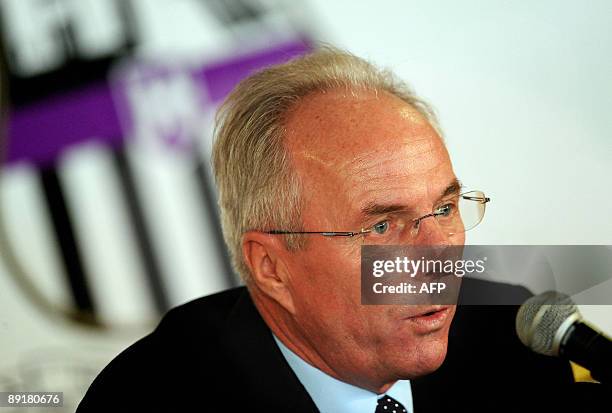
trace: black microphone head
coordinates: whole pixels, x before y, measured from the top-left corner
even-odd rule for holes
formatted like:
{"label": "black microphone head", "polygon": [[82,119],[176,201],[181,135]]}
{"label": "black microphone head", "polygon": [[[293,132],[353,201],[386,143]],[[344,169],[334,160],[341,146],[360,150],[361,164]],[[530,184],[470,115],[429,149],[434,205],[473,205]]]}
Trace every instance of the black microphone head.
{"label": "black microphone head", "polygon": [[549,291],[530,298],[521,305],[517,314],[515,326],[518,337],[525,346],[538,353],[550,356],[558,356],[560,342],[568,328],[581,317],[577,307],[569,296],[553,291]]}

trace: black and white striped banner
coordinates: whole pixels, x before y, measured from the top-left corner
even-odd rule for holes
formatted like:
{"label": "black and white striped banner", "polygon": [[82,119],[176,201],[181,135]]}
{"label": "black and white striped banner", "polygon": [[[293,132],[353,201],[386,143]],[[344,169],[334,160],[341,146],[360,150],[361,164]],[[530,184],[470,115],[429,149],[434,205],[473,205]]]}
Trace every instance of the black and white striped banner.
{"label": "black and white striped banner", "polygon": [[[161,2],[140,0],[124,1],[62,1],[4,0],[0,2],[4,44],[9,71],[10,98],[8,162],[2,179],[0,206],[7,238],[18,262],[40,293],[55,303],[68,304],[97,322],[120,324],[152,319],[176,304],[238,284],[238,278],[232,273],[222,239],[216,211],[216,198],[208,164],[213,113],[218,104],[238,81],[259,67],[281,62],[309,49],[303,25],[296,25],[295,11],[281,1],[195,1]],[[168,32],[166,27],[178,28],[173,18],[182,17],[198,31],[183,34],[182,44],[200,44],[198,49],[190,46],[175,54],[154,38]],[[209,40],[197,42],[193,37]]]}

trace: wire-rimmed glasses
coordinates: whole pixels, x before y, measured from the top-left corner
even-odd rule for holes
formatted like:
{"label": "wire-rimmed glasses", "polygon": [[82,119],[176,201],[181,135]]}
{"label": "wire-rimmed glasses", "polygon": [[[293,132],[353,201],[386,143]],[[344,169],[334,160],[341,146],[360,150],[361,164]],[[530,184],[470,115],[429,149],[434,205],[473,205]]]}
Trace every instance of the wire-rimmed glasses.
{"label": "wire-rimmed glasses", "polygon": [[409,231],[411,239],[417,236],[422,221],[428,218],[434,218],[445,233],[449,236],[467,231],[477,226],[483,219],[487,204],[491,200],[481,191],[474,190],[446,198],[433,208],[430,213],[416,218],[401,213],[397,213],[374,224],[356,231],[297,231],[273,230],[265,231],[269,234],[285,235],[294,234],[316,234],[328,237],[347,237],[364,236],[364,242],[381,242]]}

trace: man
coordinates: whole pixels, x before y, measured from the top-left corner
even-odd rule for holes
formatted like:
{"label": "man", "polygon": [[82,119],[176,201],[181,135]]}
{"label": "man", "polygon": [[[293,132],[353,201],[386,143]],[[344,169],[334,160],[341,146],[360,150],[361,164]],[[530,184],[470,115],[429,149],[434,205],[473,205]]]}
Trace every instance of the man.
{"label": "man", "polygon": [[[398,80],[361,59],[334,49],[328,48],[253,75],[237,86],[220,110],[213,156],[224,233],[234,264],[247,286],[193,301],[169,312],[155,331],[123,352],[99,375],[82,402],[79,411],[134,409],[164,411],[187,409],[209,411],[374,412],[434,411],[446,408],[488,408],[518,399],[522,390],[545,380],[561,383],[572,381],[568,364],[533,354],[520,345],[513,333],[515,307],[491,309],[449,306],[362,305],[360,299],[360,249],[362,245],[407,245],[443,247],[465,244],[464,232],[449,233],[439,222],[440,206],[450,199],[460,199],[461,188],[431,110]],[[523,289],[501,285],[514,294],[525,294]]]}

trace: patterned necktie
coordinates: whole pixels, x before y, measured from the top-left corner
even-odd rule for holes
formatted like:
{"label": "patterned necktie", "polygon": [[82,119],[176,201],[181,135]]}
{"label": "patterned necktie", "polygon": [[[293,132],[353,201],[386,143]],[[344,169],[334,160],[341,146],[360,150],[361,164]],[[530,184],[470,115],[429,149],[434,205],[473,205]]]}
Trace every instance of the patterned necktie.
{"label": "patterned necktie", "polygon": [[378,400],[377,405],[375,413],[406,413],[407,411],[403,405],[398,401],[387,395],[386,395],[379,399]]}

